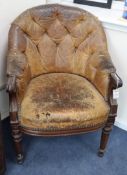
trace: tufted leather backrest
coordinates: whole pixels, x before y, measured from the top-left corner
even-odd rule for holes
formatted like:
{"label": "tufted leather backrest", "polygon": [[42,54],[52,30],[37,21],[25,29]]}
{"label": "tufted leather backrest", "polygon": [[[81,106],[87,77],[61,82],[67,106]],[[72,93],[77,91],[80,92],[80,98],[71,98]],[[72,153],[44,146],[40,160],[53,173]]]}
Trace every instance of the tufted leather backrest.
{"label": "tufted leather backrest", "polygon": [[98,19],[94,16],[88,12],[77,8],[59,5],[55,4],[49,5],[39,6],[27,10],[20,15],[16,19],[12,24],[10,31],[9,38],[9,53],[15,50],[15,54],[22,58],[21,64],[24,64],[24,54],[27,59],[28,64],[30,68],[31,76],[32,78],[44,73],[55,72],[61,72],[72,73],[80,75],[85,77],[95,84],[102,94],[105,96],[107,92],[108,84],[108,77],[106,77],[107,71],[100,74],[102,79],[104,76],[104,81],[98,85],[99,81],[99,73],[99,68],[102,73],[102,67],[110,67],[110,64],[106,61],[109,57],[107,50],[107,46],[105,34],[101,25]]}
{"label": "tufted leather backrest", "polygon": [[67,72],[78,73],[84,75],[85,73],[85,68],[89,58],[96,52],[96,53],[100,51],[102,52],[106,50],[106,42],[104,33],[99,21],[92,15],[85,11],[70,7],[63,6],[55,4],[56,5],[49,5],[36,7],[28,10],[21,14],[13,23],[14,24],[20,27],[21,31],[23,31],[25,38],[26,42],[25,51],[24,51],[26,55],[31,69],[31,73],[32,77],[34,77],[40,74],[48,72]]}

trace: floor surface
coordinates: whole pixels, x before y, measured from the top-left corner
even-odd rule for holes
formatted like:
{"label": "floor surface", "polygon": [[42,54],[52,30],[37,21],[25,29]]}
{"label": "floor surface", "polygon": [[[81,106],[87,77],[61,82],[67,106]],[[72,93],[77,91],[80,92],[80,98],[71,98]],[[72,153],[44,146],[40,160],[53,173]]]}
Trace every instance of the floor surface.
{"label": "floor surface", "polygon": [[97,157],[97,151],[98,149],[101,131],[96,132],[92,133],[74,136],[60,137],[49,138],[35,137],[25,135],[23,138],[23,146],[25,154],[25,159],[23,165],[16,164],[14,151],[12,146],[12,142],[10,134],[10,129],[8,123],[8,119],[3,123],[4,131],[4,140],[6,147],[6,155],[7,169],[5,175],[127,175],[127,132],[116,127],[115,126],[110,136],[109,142],[105,156],[102,158]]}

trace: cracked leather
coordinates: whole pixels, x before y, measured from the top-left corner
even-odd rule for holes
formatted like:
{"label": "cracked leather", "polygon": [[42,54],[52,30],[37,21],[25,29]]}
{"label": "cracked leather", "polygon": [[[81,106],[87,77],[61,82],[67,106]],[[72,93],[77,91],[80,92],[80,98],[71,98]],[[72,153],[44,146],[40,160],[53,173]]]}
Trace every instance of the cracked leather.
{"label": "cracked leather", "polygon": [[109,74],[116,71],[112,63],[108,52],[107,47],[106,37],[103,29],[101,24],[97,18],[88,12],[77,8],[58,5],[59,4],[54,5],[50,5],[40,6],[29,9],[24,12],[14,20],[11,26],[9,34],[9,41],[7,61],[7,72],[8,76],[16,76],[16,83],[17,93],[19,104],[23,98],[28,85],[31,79],[43,74],[48,73],[55,72],[64,73],[70,73],[82,76],[86,78],[91,82],[106,99],[107,97],[109,81]]}

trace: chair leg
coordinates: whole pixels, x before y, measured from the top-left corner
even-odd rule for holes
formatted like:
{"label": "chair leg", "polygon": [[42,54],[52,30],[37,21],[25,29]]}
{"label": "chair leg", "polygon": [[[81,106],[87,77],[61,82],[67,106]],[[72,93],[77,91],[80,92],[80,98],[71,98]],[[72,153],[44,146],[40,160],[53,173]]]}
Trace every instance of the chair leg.
{"label": "chair leg", "polygon": [[99,157],[103,157],[105,152],[106,147],[108,142],[109,136],[112,129],[112,127],[109,127],[105,126],[102,131],[101,139],[99,151],[98,150],[98,155]]}
{"label": "chair leg", "polygon": [[98,154],[99,157],[103,157],[104,155],[105,150],[106,148],[110,133],[112,130],[115,120],[115,118],[117,114],[117,104],[115,100],[114,100],[111,105],[109,116],[107,121],[102,131],[100,146]]}
{"label": "chair leg", "polygon": [[[22,143],[22,135],[20,129],[18,120],[13,121],[13,120],[10,121],[12,132],[12,136],[14,144],[16,155],[17,162],[18,164],[22,164],[23,162],[23,156],[22,145],[21,141]],[[14,118],[14,114],[13,112],[13,116]]]}

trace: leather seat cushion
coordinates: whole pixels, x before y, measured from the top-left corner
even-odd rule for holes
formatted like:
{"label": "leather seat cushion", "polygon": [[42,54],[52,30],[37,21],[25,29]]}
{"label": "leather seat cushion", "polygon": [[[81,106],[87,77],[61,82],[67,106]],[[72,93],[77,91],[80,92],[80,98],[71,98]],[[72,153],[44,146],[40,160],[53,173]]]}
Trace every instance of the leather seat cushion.
{"label": "leather seat cushion", "polygon": [[20,115],[20,122],[21,126],[29,128],[40,129],[48,131],[57,130],[71,129],[84,128],[100,124],[106,122],[109,111],[109,107],[102,96],[92,84],[86,79],[78,75],[71,74],[67,73],[50,73],[48,74],[44,74],[37,77],[31,80],[29,84],[25,95],[21,104],[19,115]]}

